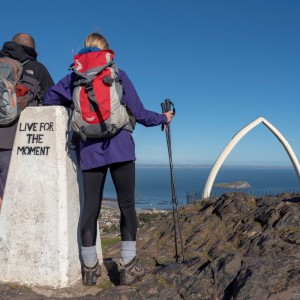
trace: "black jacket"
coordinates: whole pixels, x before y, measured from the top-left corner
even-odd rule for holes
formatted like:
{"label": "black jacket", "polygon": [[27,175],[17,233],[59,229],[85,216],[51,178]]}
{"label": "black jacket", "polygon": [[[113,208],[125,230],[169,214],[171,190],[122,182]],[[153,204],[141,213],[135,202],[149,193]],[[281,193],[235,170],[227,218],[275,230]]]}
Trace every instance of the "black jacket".
{"label": "black jacket", "polygon": [[[26,46],[20,45],[14,42],[10,41],[3,44],[3,48],[0,52],[0,57],[9,57],[17,60],[22,63],[29,60],[23,67],[23,74],[26,74],[26,76],[31,77],[35,79],[39,82],[40,86],[40,90],[42,93],[41,98],[43,95],[50,87],[54,85],[54,82],[48,71],[44,65],[36,60],[37,59],[37,55],[36,51],[32,48]],[[0,149],[13,149],[13,144],[14,138],[18,122],[13,123],[10,127],[0,128]]]}

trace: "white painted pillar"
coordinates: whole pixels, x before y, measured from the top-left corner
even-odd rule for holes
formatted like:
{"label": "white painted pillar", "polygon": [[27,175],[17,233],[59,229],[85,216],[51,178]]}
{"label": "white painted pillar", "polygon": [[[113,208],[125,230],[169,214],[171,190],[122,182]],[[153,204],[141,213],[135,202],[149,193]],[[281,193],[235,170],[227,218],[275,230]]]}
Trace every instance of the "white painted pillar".
{"label": "white painted pillar", "polygon": [[[0,216],[0,282],[12,282],[32,286],[47,286],[55,288],[59,288],[71,286],[81,279],[81,267],[79,255],[80,244],[79,225],[80,211],[83,201],[81,174],[77,168],[75,152],[67,149],[68,129],[68,112],[64,107],[56,106],[49,107],[27,107],[22,113],[20,117],[11,160]],[[102,253],[99,230],[98,231],[97,240],[98,258],[102,263]]]}

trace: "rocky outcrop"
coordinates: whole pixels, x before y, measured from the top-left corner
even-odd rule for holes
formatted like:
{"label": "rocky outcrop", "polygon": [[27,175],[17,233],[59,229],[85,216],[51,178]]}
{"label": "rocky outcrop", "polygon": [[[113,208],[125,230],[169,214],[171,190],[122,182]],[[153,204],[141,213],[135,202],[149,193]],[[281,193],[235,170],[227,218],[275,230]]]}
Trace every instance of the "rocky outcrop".
{"label": "rocky outcrop", "polygon": [[[179,213],[184,247],[185,261],[179,255],[179,262],[175,258],[174,225],[172,212],[154,219],[140,229],[138,233],[138,252],[147,272],[144,278],[131,286],[118,286],[117,262],[119,254],[119,245],[114,245],[107,250],[111,257],[104,262],[108,276],[111,286],[101,287],[91,296],[72,297],[72,299],[208,299],[222,300],[257,299],[279,300],[300,299],[300,196],[293,194],[284,194],[277,196],[258,198],[242,193],[227,193],[218,198],[209,198],[180,208]],[[12,288],[7,285],[0,285],[0,294],[4,291],[5,298],[0,299],[27,299],[16,297],[16,288]],[[37,294],[32,292],[32,299],[38,299]],[[10,292],[15,294],[10,298]]]}
{"label": "rocky outcrop", "polygon": [[[288,194],[259,198],[240,193],[223,194],[220,198],[211,198],[180,208],[179,213],[184,245],[185,261],[176,263],[174,257],[175,252],[172,213],[168,213],[167,217],[146,226],[139,233],[139,254],[148,269],[148,273],[143,280],[135,285],[135,298],[140,299],[246,299],[300,299],[300,199],[299,195]],[[117,296],[125,295],[124,290],[120,291]]]}

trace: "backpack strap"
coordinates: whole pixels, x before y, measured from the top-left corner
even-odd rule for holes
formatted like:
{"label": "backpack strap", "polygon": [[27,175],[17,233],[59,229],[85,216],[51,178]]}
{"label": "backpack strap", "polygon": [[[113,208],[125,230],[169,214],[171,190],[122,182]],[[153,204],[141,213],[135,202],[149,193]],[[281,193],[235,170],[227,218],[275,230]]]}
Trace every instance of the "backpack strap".
{"label": "backpack strap", "polygon": [[22,63],[22,64],[24,68],[25,64],[27,64],[30,60],[29,59],[23,62]]}
{"label": "backpack strap", "polygon": [[28,88],[29,89],[28,100],[28,106],[38,106],[41,102],[43,96],[41,84],[39,80],[38,80],[30,74],[28,74],[25,69],[24,71],[24,67],[28,62],[33,61],[29,59],[22,62],[23,70],[20,80],[19,79],[19,84],[24,86]]}

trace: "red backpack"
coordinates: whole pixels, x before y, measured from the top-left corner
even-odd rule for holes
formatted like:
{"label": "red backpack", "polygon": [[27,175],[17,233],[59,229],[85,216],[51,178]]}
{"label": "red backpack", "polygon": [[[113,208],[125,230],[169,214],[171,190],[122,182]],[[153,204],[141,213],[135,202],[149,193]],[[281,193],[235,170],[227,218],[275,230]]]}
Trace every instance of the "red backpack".
{"label": "red backpack", "polygon": [[113,61],[114,53],[112,50],[100,50],[98,51],[79,54],[74,56],[74,65],[72,68],[77,75],[77,79],[74,83],[73,100],[74,107],[71,123],[72,127],[75,132],[79,133],[82,139],[91,138],[111,137],[124,128],[133,132],[133,126],[130,121],[128,112],[126,108],[122,103],[123,89],[122,83],[118,73],[118,69]]}

